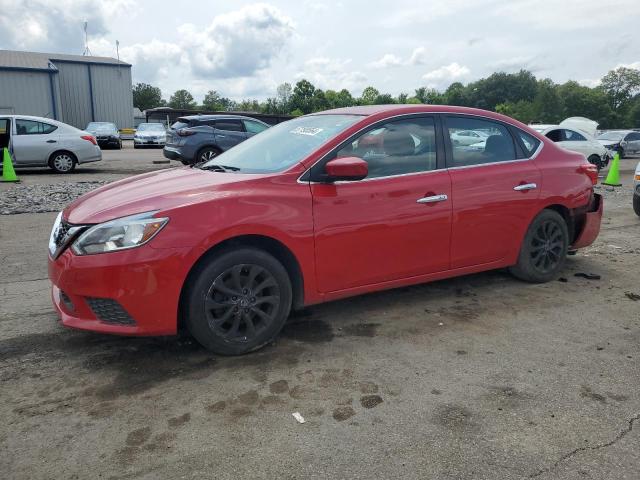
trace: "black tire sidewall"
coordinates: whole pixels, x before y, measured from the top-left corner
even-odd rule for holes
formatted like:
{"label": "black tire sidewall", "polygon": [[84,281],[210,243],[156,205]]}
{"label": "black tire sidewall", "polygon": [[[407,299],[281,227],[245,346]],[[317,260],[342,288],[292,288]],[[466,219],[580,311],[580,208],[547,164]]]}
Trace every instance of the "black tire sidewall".
{"label": "black tire sidewall", "polygon": [[[273,340],[283,327],[288,317],[292,303],[292,291],[291,282],[286,270],[280,262],[269,254],[261,250],[252,248],[240,248],[219,252],[202,261],[190,277],[185,293],[183,311],[186,326],[195,339],[206,348],[216,353],[224,355],[239,355],[256,350]],[[204,299],[217,276],[229,268],[238,264],[255,264],[267,269],[279,284],[281,299],[278,313],[276,319],[270,327],[253,339],[245,343],[235,343],[226,341],[210,329],[204,310]]]}
{"label": "black tire sidewall", "polygon": [[217,148],[213,147],[202,147],[198,152],[194,163],[198,163],[205,160],[201,158],[204,153],[208,151],[215,152],[217,157],[219,154],[220,156],[220,152]]}
{"label": "black tire sidewall", "polygon": [[[542,283],[550,281],[557,277],[565,265],[569,244],[569,239],[568,228],[565,219],[556,211],[545,209],[537,215],[531,223],[523,240],[518,259],[518,263],[510,269],[511,273],[518,278],[525,281],[533,283]],[[531,261],[531,250],[532,238],[539,226],[546,221],[553,221],[559,225],[563,233],[564,244],[562,253],[558,265],[550,272],[545,273],[538,270],[534,267]]]}
{"label": "black tire sidewall", "polygon": [[633,198],[633,205],[634,211],[636,214],[636,215],[640,216],[640,195],[634,193]]}

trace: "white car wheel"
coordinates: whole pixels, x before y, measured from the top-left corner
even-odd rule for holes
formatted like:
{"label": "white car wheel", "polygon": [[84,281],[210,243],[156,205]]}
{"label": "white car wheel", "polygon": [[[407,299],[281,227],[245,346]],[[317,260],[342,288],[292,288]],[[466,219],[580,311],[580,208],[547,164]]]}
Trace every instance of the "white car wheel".
{"label": "white car wheel", "polygon": [[50,162],[51,169],[58,173],[68,173],[74,170],[76,163],[75,158],[70,154],[65,152],[61,152],[54,155]]}

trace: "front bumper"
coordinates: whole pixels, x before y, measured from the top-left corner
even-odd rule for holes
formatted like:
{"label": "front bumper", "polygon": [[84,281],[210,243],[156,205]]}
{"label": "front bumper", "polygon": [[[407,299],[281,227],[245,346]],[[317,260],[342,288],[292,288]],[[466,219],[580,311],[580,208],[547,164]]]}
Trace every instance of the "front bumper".
{"label": "front bumper", "polygon": [[[139,248],[97,255],[77,256],[68,249],[55,260],[49,259],[48,263],[49,277],[52,283],[52,300],[64,326],[79,329],[119,335],[171,335],[177,332],[178,305],[182,286],[188,272],[186,257],[190,248],[153,249],[149,244]],[[105,315],[104,310],[95,307],[101,303],[117,307],[116,315]]]}
{"label": "front bumper", "polygon": [[120,140],[116,138],[106,138],[96,137],[97,144],[101,147],[116,147],[120,145]]}
{"label": "front bumper", "polygon": [[147,138],[140,139],[134,138],[134,145],[139,146],[163,146],[166,144],[166,140],[160,139],[145,139]]}
{"label": "front bumper", "polygon": [[576,249],[585,247],[591,245],[595,240],[599,234],[603,212],[603,197],[598,194],[594,194],[594,197],[589,209],[586,214],[579,233],[571,247],[571,249]]}

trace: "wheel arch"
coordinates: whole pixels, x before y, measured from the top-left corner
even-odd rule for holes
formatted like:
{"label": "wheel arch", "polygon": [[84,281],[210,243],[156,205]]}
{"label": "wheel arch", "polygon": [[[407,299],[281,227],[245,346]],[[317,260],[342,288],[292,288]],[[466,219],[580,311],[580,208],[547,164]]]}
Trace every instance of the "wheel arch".
{"label": "wheel arch", "polygon": [[567,226],[569,234],[569,244],[573,243],[575,239],[576,233],[576,220],[572,210],[564,205],[557,203],[556,203],[545,206],[538,214],[543,210],[551,210],[556,212],[562,216]]}
{"label": "wheel arch", "polygon": [[219,154],[223,153],[223,150],[217,145],[208,143],[199,147],[196,153],[195,161],[197,162],[200,157],[201,153],[206,149],[211,149],[216,150]]}
{"label": "wheel arch", "polygon": [[283,265],[289,276],[292,287],[292,310],[301,308],[304,304],[304,279],[299,261],[291,250],[282,242],[272,237],[256,234],[245,234],[226,239],[212,246],[199,257],[190,268],[181,289],[178,308],[178,328],[183,327],[184,298],[187,287],[200,266],[212,257],[225,251],[243,247],[255,248],[269,253]]}
{"label": "wheel arch", "polygon": [[57,149],[49,155],[49,157],[47,161],[47,165],[50,165],[55,156],[61,153],[65,153],[70,155],[73,159],[76,164],[78,164],[78,158],[76,154],[70,150],[66,149]]}

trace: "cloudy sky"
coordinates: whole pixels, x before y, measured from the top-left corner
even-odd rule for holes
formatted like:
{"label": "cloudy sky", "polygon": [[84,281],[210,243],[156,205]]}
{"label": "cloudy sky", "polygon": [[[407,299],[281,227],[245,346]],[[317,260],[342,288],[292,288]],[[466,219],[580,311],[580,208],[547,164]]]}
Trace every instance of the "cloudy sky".
{"label": "cloudy sky", "polygon": [[121,59],[133,64],[133,80],[159,85],[167,98],[175,89],[188,88],[198,100],[211,88],[236,99],[273,97],[277,84],[306,78],[322,89],[348,89],[357,95],[369,84],[386,93],[412,92],[418,85],[444,89],[453,81],[469,82],[498,70],[510,72],[525,68],[558,82],[574,79],[591,86],[609,70],[623,64],[640,68],[640,35],[637,0],[399,0],[380,2],[374,0],[330,1],[318,0],[218,1],[112,0],[0,0],[0,49],[8,49],[79,54],[84,50],[82,22],[89,21],[89,46],[94,55],[115,56],[115,42],[119,39]]}

